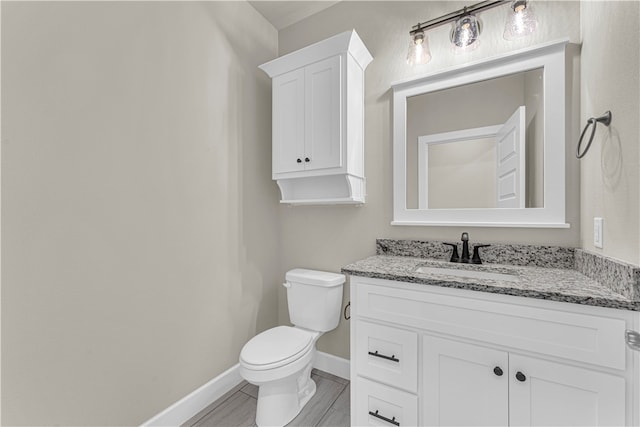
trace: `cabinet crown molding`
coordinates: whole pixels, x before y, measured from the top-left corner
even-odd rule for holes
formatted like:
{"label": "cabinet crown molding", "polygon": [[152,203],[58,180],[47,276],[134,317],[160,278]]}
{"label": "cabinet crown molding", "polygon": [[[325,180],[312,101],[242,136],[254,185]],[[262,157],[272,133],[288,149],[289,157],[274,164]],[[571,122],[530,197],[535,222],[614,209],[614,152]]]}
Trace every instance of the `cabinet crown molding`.
{"label": "cabinet crown molding", "polygon": [[272,78],[292,70],[329,57],[346,53],[350,54],[363,71],[373,59],[372,56],[354,29],[336,35],[280,57],[259,66],[268,76]]}

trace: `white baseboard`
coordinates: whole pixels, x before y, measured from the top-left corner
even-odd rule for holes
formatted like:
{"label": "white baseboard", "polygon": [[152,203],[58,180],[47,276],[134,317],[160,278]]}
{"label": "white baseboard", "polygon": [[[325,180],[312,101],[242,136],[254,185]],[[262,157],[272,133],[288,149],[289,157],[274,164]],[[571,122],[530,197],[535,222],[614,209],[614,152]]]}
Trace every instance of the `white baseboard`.
{"label": "white baseboard", "polygon": [[243,381],[239,373],[239,364],[237,364],[211,380],[199,388],[142,424],[142,427],[163,426],[179,426],[197,414]]}
{"label": "white baseboard", "polygon": [[[243,381],[239,373],[239,364],[235,365],[158,414],[143,423],[140,427],[169,426],[178,426],[190,419]],[[319,351],[316,354],[315,368],[348,380],[350,376],[350,360]]]}
{"label": "white baseboard", "polygon": [[350,361],[346,359],[323,352],[318,351],[316,355],[316,359],[314,364],[314,368],[318,369],[331,374],[342,378],[348,380],[350,379]]}

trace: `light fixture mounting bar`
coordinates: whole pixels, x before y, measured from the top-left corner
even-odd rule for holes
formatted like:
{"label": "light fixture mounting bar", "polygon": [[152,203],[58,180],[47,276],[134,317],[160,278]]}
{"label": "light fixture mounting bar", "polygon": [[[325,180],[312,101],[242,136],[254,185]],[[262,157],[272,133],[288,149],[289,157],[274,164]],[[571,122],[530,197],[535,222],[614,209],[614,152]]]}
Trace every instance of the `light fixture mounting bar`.
{"label": "light fixture mounting bar", "polygon": [[509,0],[486,0],[472,5],[424,22],[419,23],[411,28],[410,35],[432,28],[454,21],[460,17],[469,14],[480,12],[509,2]]}

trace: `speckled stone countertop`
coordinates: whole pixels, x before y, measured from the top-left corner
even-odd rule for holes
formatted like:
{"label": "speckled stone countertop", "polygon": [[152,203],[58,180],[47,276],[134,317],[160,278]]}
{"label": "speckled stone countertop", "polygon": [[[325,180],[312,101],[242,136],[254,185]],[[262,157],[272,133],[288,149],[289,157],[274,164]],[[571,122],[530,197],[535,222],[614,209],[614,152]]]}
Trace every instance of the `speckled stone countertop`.
{"label": "speckled stone countertop", "polygon": [[[390,255],[380,253],[380,241],[378,241],[378,255],[350,264],[342,268],[343,273],[358,276],[445,287],[511,295],[602,307],[640,311],[640,302],[634,289],[620,291],[591,277],[602,275],[601,271],[586,271],[589,277],[575,269],[575,264],[584,263],[585,253],[580,253],[579,262],[573,263],[574,250],[571,249],[571,266],[566,252],[561,251],[561,256],[550,258],[559,259],[559,263],[549,262],[552,267],[541,267],[535,262],[522,265],[491,263],[479,265],[453,263],[440,259],[425,257],[425,253],[412,253],[408,257],[402,250],[400,256],[393,250]],[[416,271],[419,267],[453,269],[462,273],[442,274],[436,270],[422,273]],[[639,268],[629,265],[631,289],[637,286]],[[460,277],[465,271],[476,272],[488,277],[477,278],[471,277]],[[547,248],[542,251],[548,255],[558,252]],[[439,251],[442,244],[438,242],[431,242]],[[588,262],[592,270],[598,263]],[[602,262],[605,266],[612,261],[606,259]],[[616,286],[620,287],[619,281],[611,280]],[[617,269],[627,273],[623,266]],[[406,249],[406,245],[395,245]]]}

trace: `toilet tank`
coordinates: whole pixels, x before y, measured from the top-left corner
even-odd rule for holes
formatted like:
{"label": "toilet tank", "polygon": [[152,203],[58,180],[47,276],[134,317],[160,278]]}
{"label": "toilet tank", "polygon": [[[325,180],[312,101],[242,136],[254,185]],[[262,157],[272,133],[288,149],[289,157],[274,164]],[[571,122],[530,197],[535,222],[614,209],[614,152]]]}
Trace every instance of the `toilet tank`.
{"label": "toilet tank", "polygon": [[341,274],[305,269],[293,269],[286,273],[287,300],[291,324],[314,331],[325,332],[336,328],[339,322],[342,302],[343,286],[346,277]]}

